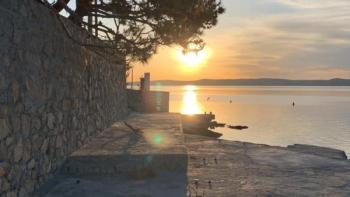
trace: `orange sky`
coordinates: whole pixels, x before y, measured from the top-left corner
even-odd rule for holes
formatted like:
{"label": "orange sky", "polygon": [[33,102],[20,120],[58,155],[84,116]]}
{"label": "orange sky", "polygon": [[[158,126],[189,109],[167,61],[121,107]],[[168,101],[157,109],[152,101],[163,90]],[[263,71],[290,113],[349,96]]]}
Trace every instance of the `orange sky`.
{"label": "orange sky", "polygon": [[134,79],[137,80],[145,72],[150,72],[153,80],[167,79],[178,80],[193,80],[207,78],[260,78],[264,77],[296,79],[326,79],[338,77],[345,78],[350,78],[350,30],[350,0],[323,0],[321,4],[319,0],[222,0],[227,12],[219,18],[219,25],[206,32],[204,37],[210,55],[205,63],[195,68],[186,68],[176,55],[176,47],[162,47],[156,55],[146,65],[136,64],[134,71]]}

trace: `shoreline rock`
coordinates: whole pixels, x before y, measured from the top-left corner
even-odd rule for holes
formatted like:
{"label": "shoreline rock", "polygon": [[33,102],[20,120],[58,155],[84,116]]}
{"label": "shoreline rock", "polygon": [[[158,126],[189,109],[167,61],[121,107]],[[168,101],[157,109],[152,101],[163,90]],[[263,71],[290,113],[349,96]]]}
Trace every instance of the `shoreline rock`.
{"label": "shoreline rock", "polygon": [[345,152],[341,150],[325,147],[318,146],[312,145],[299,144],[295,144],[293,145],[289,145],[288,144],[287,149],[290,150],[297,152],[311,154],[315,155],[329,158],[334,159],[344,160],[348,160],[348,158]]}
{"label": "shoreline rock", "polygon": [[[243,143],[249,146],[249,145],[256,146],[261,146],[279,148],[289,150],[295,152],[313,155],[331,159],[343,160],[347,160],[349,159],[345,151],[337,149],[327,147],[323,147],[314,145],[300,144],[289,145],[286,147],[280,146],[276,146],[265,144],[261,144],[249,142],[241,141],[230,140],[218,139],[222,134],[218,137],[209,135],[205,132],[201,132],[191,133],[184,132],[185,136],[190,139],[194,141],[209,140],[214,140],[227,141],[228,143],[232,142],[233,143]],[[209,130],[208,131],[215,133],[217,133]]]}

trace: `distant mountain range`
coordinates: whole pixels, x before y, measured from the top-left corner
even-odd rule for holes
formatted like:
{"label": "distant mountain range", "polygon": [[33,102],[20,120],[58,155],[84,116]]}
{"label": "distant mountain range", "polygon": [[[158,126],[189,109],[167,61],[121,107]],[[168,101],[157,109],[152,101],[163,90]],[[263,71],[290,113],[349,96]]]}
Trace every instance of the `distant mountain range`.
{"label": "distant mountain range", "polygon": [[214,86],[228,86],[232,85],[239,86],[350,86],[350,79],[344,79],[336,78],[328,80],[291,80],[285,79],[263,78],[257,79],[205,79],[190,81],[165,80],[151,81],[151,85],[159,85],[157,84],[166,85],[173,85],[177,86],[184,85],[191,85]]}

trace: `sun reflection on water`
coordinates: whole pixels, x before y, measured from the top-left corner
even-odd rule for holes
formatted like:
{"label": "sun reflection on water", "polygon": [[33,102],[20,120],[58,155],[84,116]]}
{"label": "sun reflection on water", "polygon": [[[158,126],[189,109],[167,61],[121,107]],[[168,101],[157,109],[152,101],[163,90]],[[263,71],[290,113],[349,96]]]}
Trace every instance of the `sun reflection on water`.
{"label": "sun reflection on water", "polygon": [[197,87],[192,85],[188,85],[184,87],[184,92],[182,104],[181,111],[182,114],[186,114],[191,115],[203,113],[199,101],[198,103],[197,95],[196,91]]}

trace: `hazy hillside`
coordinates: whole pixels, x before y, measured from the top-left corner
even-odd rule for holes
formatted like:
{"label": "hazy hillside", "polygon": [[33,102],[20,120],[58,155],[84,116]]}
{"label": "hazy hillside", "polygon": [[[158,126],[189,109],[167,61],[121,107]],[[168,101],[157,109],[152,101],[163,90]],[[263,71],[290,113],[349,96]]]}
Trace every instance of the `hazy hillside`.
{"label": "hazy hillside", "polygon": [[204,79],[192,81],[184,81],[168,80],[164,80],[152,81],[152,85],[160,84],[163,85],[195,85],[218,86],[227,86],[231,85],[246,86],[250,85],[259,86],[350,86],[350,79],[341,79],[335,78],[337,79],[323,80],[296,80],[278,79],[262,78],[260,79]]}

